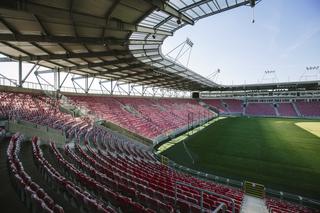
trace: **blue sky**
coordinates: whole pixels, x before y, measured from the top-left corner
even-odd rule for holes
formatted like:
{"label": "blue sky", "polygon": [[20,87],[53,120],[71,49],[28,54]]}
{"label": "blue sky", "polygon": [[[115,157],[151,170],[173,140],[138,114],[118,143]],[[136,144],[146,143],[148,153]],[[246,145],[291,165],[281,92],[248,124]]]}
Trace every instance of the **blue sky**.
{"label": "blue sky", "polygon": [[[218,83],[229,84],[235,84],[265,82],[271,82],[275,76],[271,74],[264,76],[264,70],[275,70],[278,81],[294,81],[299,80],[301,75],[304,73],[306,66],[320,65],[320,0],[263,0],[254,8],[255,18],[255,24],[252,23],[252,9],[249,7],[240,7],[199,21],[193,26],[187,26],[176,32],[174,36],[167,39],[164,44],[162,50],[165,53],[172,49],[188,37],[193,41],[194,45],[192,49],[189,68],[204,76],[207,76],[219,68],[221,71],[217,79]],[[311,72],[308,78],[302,78],[305,80],[310,80],[316,78],[316,72]],[[187,57],[182,57],[182,63],[185,63]]]}
{"label": "blue sky", "polygon": [[[218,69],[222,70],[217,79],[217,83],[228,84],[236,84],[264,82],[265,83],[273,81],[273,75],[268,76],[264,76],[264,70],[275,70],[278,81],[297,81],[305,71],[306,66],[320,66],[320,0],[263,0],[255,7],[255,24],[252,23],[252,8],[246,6],[234,9],[199,21],[193,26],[187,26],[176,32],[174,36],[166,39],[162,48],[164,54],[182,42],[188,37],[193,41],[194,45],[192,49],[189,68],[202,75],[207,76]],[[17,63],[0,63],[0,73],[12,78],[17,79],[17,71],[18,67]],[[315,72],[311,73],[309,77],[303,80],[313,80],[317,77],[320,80],[320,70],[315,77]],[[24,76],[32,65],[24,64]],[[36,82],[35,76],[31,75],[28,81]],[[186,56],[182,61],[186,61]]]}

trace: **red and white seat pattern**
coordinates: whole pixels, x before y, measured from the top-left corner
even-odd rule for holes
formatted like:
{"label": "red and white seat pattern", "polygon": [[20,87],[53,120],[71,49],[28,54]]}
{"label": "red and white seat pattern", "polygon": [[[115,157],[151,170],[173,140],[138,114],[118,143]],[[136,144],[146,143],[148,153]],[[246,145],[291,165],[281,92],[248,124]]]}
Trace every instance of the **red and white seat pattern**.
{"label": "red and white seat pattern", "polygon": [[[176,180],[186,183],[221,194],[225,195],[235,200],[236,212],[239,212],[243,196],[243,193],[239,190],[209,182],[199,180],[190,176],[175,171],[167,167],[162,165],[155,160],[145,146],[119,140],[116,138],[112,137],[110,133],[104,134],[104,132],[95,127],[90,130],[95,134],[87,134],[86,137],[90,142],[77,143],[74,150],[68,146],[65,147],[65,153],[71,158],[74,165],[78,168],[82,168],[87,175],[88,179],[92,178],[97,182],[109,188],[113,191],[129,197],[131,200],[143,205],[145,207],[155,210],[161,205],[165,212],[169,211],[174,206],[184,212],[200,212],[200,193],[193,189],[186,187],[178,186],[178,200],[175,204],[175,194],[174,189]],[[211,195],[205,193],[204,198],[204,207],[209,211],[216,207],[222,202],[228,206],[229,211],[231,211],[231,202],[227,200]],[[165,203],[170,205],[166,207]]]}
{"label": "red and white seat pattern", "polygon": [[310,213],[314,212],[312,210],[301,205],[299,205],[276,199],[266,199],[266,203],[268,210],[272,213]]}
{"label": "red and white seat pattern", "polygon": [[[77,141],[74,146],[65,146],[64,151],[65,157],[54,143],[50,143],[52,157],[59,167],[51,165],[46,159],[38,143],[38,138],[33,138],[32,145],[34,161],[45,180],[68,200],[78,206],[81,212],[116,212],[120,211],[139,212],[173,212],[177,210],[189,213],[200,212],[200,193],[196,190],[185,186],[175,185],[177,181],[182,182],[226,196],[234,200],[236,213],[240,211],[243,195],[241,190],[218,184],[201,180],[174,170],[157,162],[148,147],[130,140],[123,136],[105,128],[94,125],[84,119],[75,119],[57,110],[58,105],[45,97],[26,94],[26,97],[18,93],[1,93],[0,112],[3,117],[21,118],[36,123],[65,131]],[[22,138],[17,135],[12,138],[7,151],[8,161],[14,184],[18,190],[21,198],[37,212],[63,212],[62,208],[55,203],[24,171],[18,156],[20,149]],[[147,115],[152,113],[154,106],[157,113],[163,113],[171,118],[179,118],[173,126],[183,124],[186,115],[190,112],[195,112],[203,108],[192,100],[178,99],[160,99],[156,101],[149,99],[134,100],[127,99],[114,101],[114,103],[119,103],[121,113],[127,112],[131,115]],[[267,206],[274,212],[311,212],[307,208],[273,199],[267,199]],[[205,212],[209,212],[220,204],[225,203],[227,207],[227,212],[231,212],[232,204],[230,200],[204,193],[203,206]],[[157,126],[156,116],[146,120]],[[41,109],[48,117],[36,112]],[[175,187],[177,187],[177,199],[175,199]],[[187,105],[188,112],[183,106]],[[27,100],[28,104],[21,104]],[[123,110],[124,106],[129,108]]]}
{"label": "red and white seat pattern", "polygon": [[91,126],[90,121],[86,118],[75,118],[68,114],[62,113],[59,109],[59,102],[52,99],[43,95],[27,93],[0,92],[0,118],[19,119],[25,120],[33,123],[49,127],[63,131],[70,137],[80,133],[81,131],[83,132]]}
{"label": "red and white seat pattern", "polygon": [[241,100],[233,99],[223,99],[222,101],[226,104],[227,108],[230,113],[242,113],[243,111],[243,106],[241,105],[243,105]]}
{"label": "red and white seat pattern", "polygon": [[292,104],[293,103],[279,103],[278,106],[278,111],[280,116],[298,116]]}
{"label": "red and white seat pattern", "polygon": [[122,127],[146,137],[152,139],[164,134],[168,134],[174,130],[182,127],[188,125],[188,114],[192,113],[194,121],[199,121],[209,116],[213,116],[212,112],[203,107],[194,100],[190,99],[175,99],[163,98],[159,99],[145,98],[132,98],[118,97],[96,96],[67,96],[77,105],[84,106],[100,117],[106,120],[117,124]]}
{"label": "red and white seat pattern", "polygon": [[[66,198],[70,201],[70,206],[72,202],[73,203],[81,209],[86,212],[98,212],[100,213],[117,212],[109,206],[108,206],[94,198],[89,192],[85,191],[74,183],[59,173],[43,156],[43,154],[38,144],[38,140],[35,136],[32,141],[33,155],[35,163],[39,169],[41,173],[47,182]],[[54,149],[55,154],[57,154],[58,162],[65,166],[65,162],[60,155],[56,153],[58,150]],[[70,166],[70,169],[76,170],[74,167]]]}
{"label": "red and white seat pattern", "polygon": [[221,100],[219,99],[203,99],[202,101],[207,104],[213,107],[219,111],[221,113],[226,113],[228,112],[226,108],[224,106]]}
{"label": "red and white seat pattern", "polygon": [[299,111],[302,116],[311,117],[320,117],[320,101],[314,101],[310,102],[302,101],[299,101],[295,102],[295,104],[297,107]]}
{"label": "red and white seat pattern", "polygon": [[247,103],[246,110],[246,115],[253,115],[257,116],[261,115],[266,116],[276,116],[276,113],[273,104],[269,103]]}

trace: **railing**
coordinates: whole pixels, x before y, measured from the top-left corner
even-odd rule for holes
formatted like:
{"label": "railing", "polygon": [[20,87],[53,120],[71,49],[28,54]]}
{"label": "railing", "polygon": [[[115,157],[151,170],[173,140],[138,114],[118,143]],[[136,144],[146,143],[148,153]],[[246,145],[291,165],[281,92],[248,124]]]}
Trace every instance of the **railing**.
{"label": "railing", "polygon": [[2,77],[0,79],[0,85],[6,86],[10,86],[14,87],[17,86],[17,81],[14,79],[10,79]]}
{"label": "railing", "polygon": [[[193,176],[203,180],[210,181],[241,189],[243,189],[243,187],[244,183],[242,181],[230,179],[228,178],[210,174],[195,170],[188,168],[176,163],[168,158],[168,161],[167,166],[176,170]],[[320,201],[318,200],[313,199],[294,194],[289,193],[276,190],[268,188],[265,190],[266,196],[277,198],[287,201],[292,202],[311,207],[319,209],[320,207]],[[155,149],[153,152],[154,156],[160,163],[161,161],[161,154],[157,154]]]}
{"label": "railing", "polygon": [[223,211],[221,212],[226,212],[227,209],[225,204],[223,203],[222,203],[211,213],[216,213],[220,212],[221,209]]}
{"label": "railing", "polygon": [[[196,190],[200,192],[201,197],[200,198],[200,204],[201,212],[203,212],[203,193],[205,193],[220,197],[224,199],[229,200],[232,202],[232,213],[235,213],[235,204],[234,199],[231,198],[223,195],[197,187],[193,186],[190,184],[177,181],[175,183],[175,204],[176,206],[177,198],[177,185],[180,185],[188,187]],[[215,212],[217,212],[221,209],[225,209],[224,210],[223,212],[225,212],[226,208],[226,205],[223,203],[221,203],[215,210]]]}
{"label": "railing", "polygon": [[268,196],[279,198],[279,199],[288,201],[301,204],[301,205],[305,205],[311,207],[319,209],[320,207],[320,201],[313,199],[301,196],[294,194],[289,193],[276,190],[268,188],[266,188],[266,195],[270,195]]}

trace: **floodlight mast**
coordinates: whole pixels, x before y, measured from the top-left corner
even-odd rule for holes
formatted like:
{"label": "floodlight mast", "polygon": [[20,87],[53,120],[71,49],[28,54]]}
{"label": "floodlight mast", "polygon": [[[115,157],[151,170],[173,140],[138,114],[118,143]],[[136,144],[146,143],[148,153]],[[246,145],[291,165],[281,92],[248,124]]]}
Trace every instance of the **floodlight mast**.
{"label": "floodlight mast", "polygon": [[[185,66],[186,67],[188,68],[189,63],[192,50],[192,48],[194,44],[189,38],[185,38],[187,39],[181,43],[168,52],[165,56],[166,56],[173,59],[174,62],[178,62],[182,64],[179,60],[181,58],[187,53],[188,53],[187,60]],[[178,52],[176,56],[173,56],[173,52],[177,50],[177,52]]]}
{"label": "floodlight mast", "polygon": [[302,81],[303,79],[307,80],[309,79],[313,79],[317,80],[320,79],[320,66],[307,66],[305,70],[302,75],[301,75],[299,80]]}
{"label": "floodlight mast", "polygon": [[253,8],[256,4],[256,0],[250,0],[249,3],[250,1],[250,6]]}

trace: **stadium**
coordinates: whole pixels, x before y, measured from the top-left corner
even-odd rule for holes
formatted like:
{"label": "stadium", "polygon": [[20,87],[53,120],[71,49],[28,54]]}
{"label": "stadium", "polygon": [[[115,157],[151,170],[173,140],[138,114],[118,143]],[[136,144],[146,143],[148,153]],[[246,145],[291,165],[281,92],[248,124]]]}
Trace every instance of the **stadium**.
{"label": "stadium", "polygon": [[[232,13],[245,7],[253,11],[252,24],[255,24],[254,9],[264,5],[263,0],[53,0],[0,0],[0,139],[0,212],[60,213],[125,212],[139,213],[148,212],[168,213],[225,212],[233,213],[270,212],[281,213],[288,212],[320,212],[320,82],[318,78],[312,79],[304,78],[319,72],[319,66],[308,66],[303,76],[298,81],[261,81],[256,83],[222,84],[216,78],[220,73],[220,68],[206,77],[188,66],[192,48],[194,44],[189,38],[164,53],[166,41],[188,27],[196,27],[202,21]],[[275,70],[265,70],[263,80],[275,77]],[[299,42],[282,55],[284,62],[288,53],[303,43]],[[317,34],[319,30],[305,36],[305,40]],[[250,74],[243,72],[239,78],[249,78]],[[187,57],[187,65],[177,59]],[[221,51],[221,55],[233,54]],[[173,56],[168,54],[175,51],[177,55]],[[230,58],[230,64],[237,59]]]}

